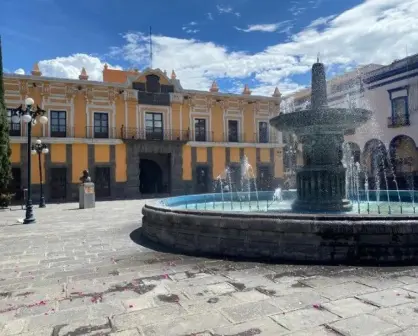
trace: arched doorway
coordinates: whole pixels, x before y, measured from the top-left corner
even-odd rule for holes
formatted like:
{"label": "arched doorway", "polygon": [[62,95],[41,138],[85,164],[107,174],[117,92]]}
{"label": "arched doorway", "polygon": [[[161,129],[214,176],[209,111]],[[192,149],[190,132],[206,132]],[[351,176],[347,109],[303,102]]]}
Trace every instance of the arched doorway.
{"label": "arched doorway", "polygon": [[388,160],[389,158],[386,147],[382,141],[378,139],[371,139],[366,143],[364,148],[363,155],[362,165],[364,166],[368,176],[369,186],[370,189],[386,189],[386,183],[390,189],[390,184],[393,179],[387,178],[385,180],[385,174],[388,178],[390,174],[389,168],[389,164]]}
{"label": "arched doorway", "polygon": [[353,158],[354,162],[361,162],[361,152],[360,148],[358,144],[353,142],[347,142],[347,145]]}
{"label": "arched doorway", "polygon": [[163,173],[161,168],[155,161],[147,159],[140,159],[140,173],[139,177],[140,181],[140,190],[141,194],[157,194],[163,192]]}
{"label": "arched doorway", "polygon": [[418,161],[418,155],[415,142],[411,137],[404,135],[398,135],[392,139],[389,149],[392,163],[397,180],[399,189],[414,189],[415,182],[414,182],[417,169]]}

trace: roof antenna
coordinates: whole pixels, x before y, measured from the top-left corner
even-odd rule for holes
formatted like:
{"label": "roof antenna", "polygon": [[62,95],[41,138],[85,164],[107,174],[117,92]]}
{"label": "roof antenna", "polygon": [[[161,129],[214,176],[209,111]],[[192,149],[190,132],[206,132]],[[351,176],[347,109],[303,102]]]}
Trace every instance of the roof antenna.
{"label": "roof antenna", "polygon": [[153,58],[152,41],[152,28],[150,25],[149,30],[149,42],[150,56],[149,54],[150,60],[150,69],[152,69],[153,63]]}
{"label": "roof antenna", "polygon": [[320,63],[320,52],[318,52],[317,57],[317,63]]}

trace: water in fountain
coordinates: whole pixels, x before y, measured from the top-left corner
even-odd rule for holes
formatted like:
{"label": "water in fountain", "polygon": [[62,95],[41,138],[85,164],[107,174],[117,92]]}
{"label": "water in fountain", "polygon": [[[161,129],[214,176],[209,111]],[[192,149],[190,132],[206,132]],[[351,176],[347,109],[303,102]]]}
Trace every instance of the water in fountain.
{"label": "water in fountain", "polygon": [[249,162],[248,158],[245,154],[241,161],[241,192],[243,192],[247,191],[248,205],[251,210],[251,196],[252,192],[251,185],[253,184],[254,188],[255,196],[257,204],[257,208],[259,208],[259,202],[257,185],[256,180],[256,176],[255,176],[253,168]]}

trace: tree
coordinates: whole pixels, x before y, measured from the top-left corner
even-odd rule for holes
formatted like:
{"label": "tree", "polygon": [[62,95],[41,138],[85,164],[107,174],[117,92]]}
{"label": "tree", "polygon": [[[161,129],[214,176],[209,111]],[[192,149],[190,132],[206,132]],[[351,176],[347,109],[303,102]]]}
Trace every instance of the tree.
{"label": "tree", "polygon": [[7,113],[4,94],[3,71],[1,37],[0,38],[0,207],[8,206],[11,198],[8,188],[12,177],[11,172],[11,164],[10,159],[11,151],[9,133],[9,122],[7,117]]}

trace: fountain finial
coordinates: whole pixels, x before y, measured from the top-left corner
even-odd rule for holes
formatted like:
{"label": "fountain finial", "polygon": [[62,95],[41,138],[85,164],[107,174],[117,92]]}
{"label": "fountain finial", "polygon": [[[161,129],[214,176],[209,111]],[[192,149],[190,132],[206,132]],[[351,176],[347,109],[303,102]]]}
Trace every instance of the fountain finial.
{"label": "fountain finial", "polygon": [[318,52],[317,57],[317,63],[320,63],[320,52]]}

